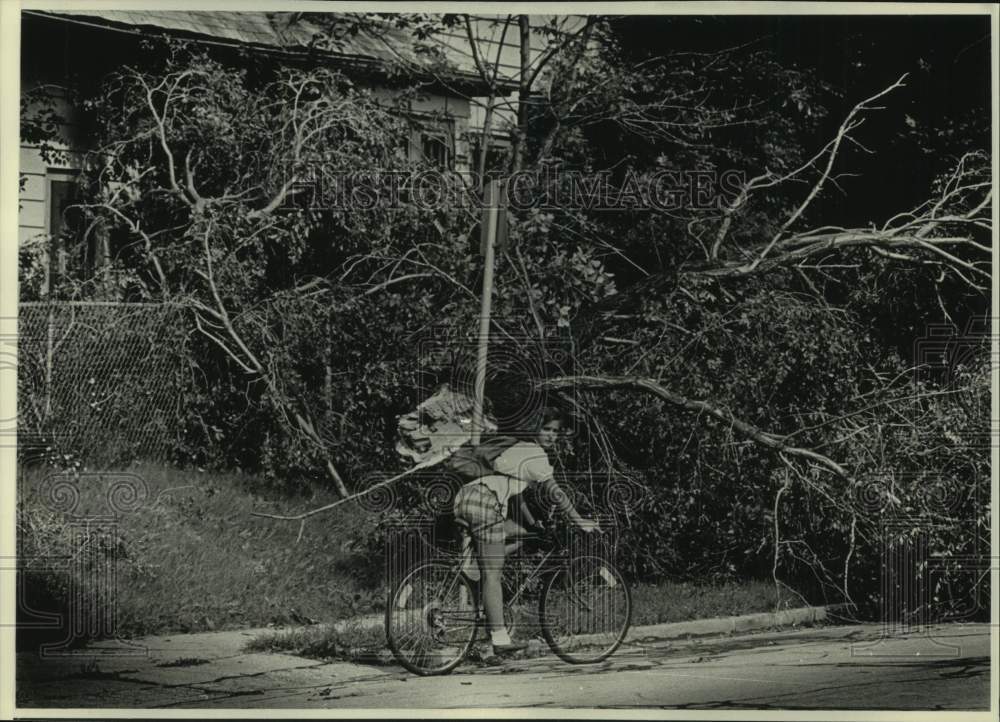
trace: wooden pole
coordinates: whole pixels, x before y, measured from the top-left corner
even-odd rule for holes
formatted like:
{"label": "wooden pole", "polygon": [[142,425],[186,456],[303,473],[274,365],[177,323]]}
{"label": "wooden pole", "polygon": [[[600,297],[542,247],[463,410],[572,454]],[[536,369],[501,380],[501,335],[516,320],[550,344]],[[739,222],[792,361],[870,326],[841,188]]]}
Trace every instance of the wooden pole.
{"label": "wooden pole", "polygon": [[475,381],[472,445],[479,445],[484,427],[484,398],[493,285],[495,258],[495,241],[499,200],[499,182],[495,180],[488,184],[485,195],[485,206],[483,216],[483,244],[484,268]]}

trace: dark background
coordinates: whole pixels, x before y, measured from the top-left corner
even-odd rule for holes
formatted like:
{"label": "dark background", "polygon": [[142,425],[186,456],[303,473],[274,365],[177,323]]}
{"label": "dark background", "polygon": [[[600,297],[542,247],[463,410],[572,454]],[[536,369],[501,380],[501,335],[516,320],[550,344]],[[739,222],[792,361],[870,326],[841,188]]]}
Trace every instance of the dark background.
{"label": "dark background", "polygon": [[850,170],[860,175],[840,182],[851,201],[847,204],[835,192],[818,200],[818,207],[849,224],[862,224],[925,198],[931,180],[950,166],[954,157],[970,147],[990,149],[991,94],[989,16],[818,16],[618,17],[613,22],[636,59],[675,51],[712,52],[744,44],[772,50],[783,64],[804,69],[809,68],[833,90],[823,100],[829,111],[821,138],[830,138],[849,109],[906,74],[906,87],[896,90],[886,102],[887,110],[869,115],[862,133],[866,139],[879,139],[869,146],[876,154],[853,153]]}

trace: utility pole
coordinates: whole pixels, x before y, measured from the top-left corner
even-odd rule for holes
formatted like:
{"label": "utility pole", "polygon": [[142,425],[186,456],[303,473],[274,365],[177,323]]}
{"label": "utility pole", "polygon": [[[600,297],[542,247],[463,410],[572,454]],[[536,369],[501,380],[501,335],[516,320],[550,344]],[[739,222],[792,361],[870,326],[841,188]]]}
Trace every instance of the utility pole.
{"label": "utility pole", "polygon": [[484,267],[476,369],[472,441],[473,445],[478,445],[485,425],[484,412],[484,398],[492,300],[495,253],[498,225],[501,226],[501,235],[506,236],[505,230],[506,226],[504,214],[507,210],[501,207],[501,189],[499,181],[493,180],[485,187],[481,229],[481,252],[483,256]]}

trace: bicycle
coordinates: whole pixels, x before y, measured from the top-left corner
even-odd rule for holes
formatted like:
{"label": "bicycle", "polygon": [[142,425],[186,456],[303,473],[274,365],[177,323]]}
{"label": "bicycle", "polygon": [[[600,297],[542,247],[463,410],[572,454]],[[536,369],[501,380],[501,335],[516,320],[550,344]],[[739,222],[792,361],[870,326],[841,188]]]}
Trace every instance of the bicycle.
{"label": "bicycle", "polygon": [[[540,634],[554,654],[569,664],[593,664],[607,659],[620,647],[629,629],[631,618],[631,592],[623,577],[604,554],[561,554],[572,550],[560,535],[547,531],[525,539],[539,547],[540,560],[529,567],[525,577],[509,594],[505,591],[505,618],[510,629],[514,622],[514,611],[522,606],[522,599],[539,581],[538,616]],[[385,628],[388,645],[396,660],[409,671],[419,675],[437,675],[450,673],[465,660],[476,641],[480,628],[485,629],[485,619],[473,586],[461,572],[461,554],[449,561],[432,560],[418,563],[405,574],[388,596],[385,614]]]}

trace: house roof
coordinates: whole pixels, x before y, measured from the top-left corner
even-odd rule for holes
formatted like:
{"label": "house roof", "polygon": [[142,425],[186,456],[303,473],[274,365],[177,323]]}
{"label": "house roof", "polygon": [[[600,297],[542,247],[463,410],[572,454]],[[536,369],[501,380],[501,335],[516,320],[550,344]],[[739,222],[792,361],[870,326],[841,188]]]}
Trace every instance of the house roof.
{"label": "house roof", "polygon": [[[296,54],[317,53],[347,63],[376,66],[403,66],[418,74],[431,75],[428,63],[415,51],[413,42],[406,31],[386,24],[377,33],[364,30],[331,40],[323,27],[301,13],[281,12],[186,11],[146,10],[61,10],[55,11],[25,11],[25,14],[46,16],[91,25],[126,30],[167,32],[205,41]],[[449,66],[448,79],[468,86],[484,86],[468,55],[442,45]],[[346,15],[330,13],[331,19]]]}

